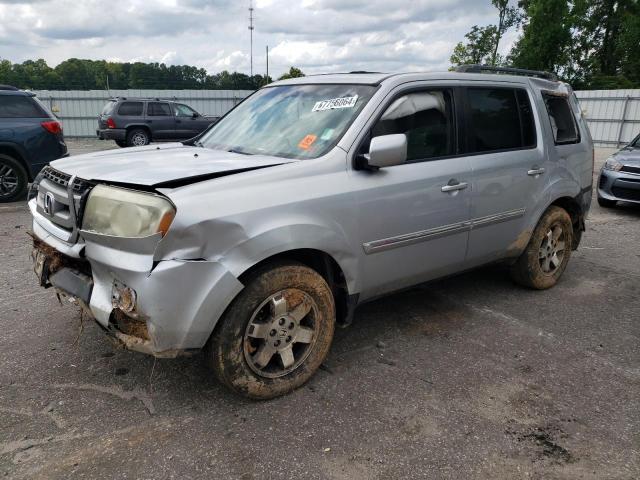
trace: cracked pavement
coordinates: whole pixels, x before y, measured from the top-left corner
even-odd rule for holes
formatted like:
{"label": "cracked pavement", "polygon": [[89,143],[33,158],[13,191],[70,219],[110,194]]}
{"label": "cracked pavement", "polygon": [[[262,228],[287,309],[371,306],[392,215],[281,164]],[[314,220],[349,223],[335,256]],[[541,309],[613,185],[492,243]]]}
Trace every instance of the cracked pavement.
{"label": "cracked pavement", "polygon": [[[24,203],[0,205],[0,476],[14,479],[251,478],[366,479],[410,478],[563,479],[639,479],[640,475],[640,208],[626,205],[614,210],[603,210],[594,202],[580,249],[575,252],[558,287],[541,293],[513,286],[502,266],[493,266],[423,285],[360,307],[352,327],[338,330],[328,360],[308,385],[285,397],[266,402],[253,402],[232,395],[212,378],[200,357],[162,361],[113,347],[98,327],[85,319],[81,335],[78,309],[71,304],[60,305],[53,291],[40,289],[31,268],[28,212]],[[73,152],[95,148],[97,141],[70,141]],[[599,149],[597,166],[610,153]]]}

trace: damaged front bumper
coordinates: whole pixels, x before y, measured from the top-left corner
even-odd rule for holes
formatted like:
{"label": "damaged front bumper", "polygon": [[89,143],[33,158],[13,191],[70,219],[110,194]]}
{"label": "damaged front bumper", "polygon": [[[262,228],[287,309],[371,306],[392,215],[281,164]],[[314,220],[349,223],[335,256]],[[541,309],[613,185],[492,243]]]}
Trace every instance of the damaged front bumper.
{"label": "damaged front bumper", "polygon": [[128,349],[162,357],[174,357],[203,347],[224,310],[244,286],[220,263],[215,261],[171,259],[155,261],[153,256],[161,238],[159,234],[143,238],[121,238],[80,231],[78,244],[67,244],[49,233],[42,225],[39,213],[31,208],[33,216],[34,265],[42,286],[53,286],[58,292],[74,298],[106,330]]}

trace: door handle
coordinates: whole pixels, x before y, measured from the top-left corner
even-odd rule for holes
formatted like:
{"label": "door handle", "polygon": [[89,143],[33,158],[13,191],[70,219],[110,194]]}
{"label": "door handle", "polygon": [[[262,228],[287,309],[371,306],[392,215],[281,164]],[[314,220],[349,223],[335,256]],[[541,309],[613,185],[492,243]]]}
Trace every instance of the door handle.
{"label": "door handle", "polygon": [[544,168],[538,168],[534,166],[531,170],[528,170],[527,175],[532,176],[537,176],[542,174],[546,171],[545,170]]}
{"label": "door handle", "polygon": [[446,193],[465,189],[468,187],[468,183],[464,182],[458,182],[455,180],[451,180],[448,184],[441,187],[441,191]]}

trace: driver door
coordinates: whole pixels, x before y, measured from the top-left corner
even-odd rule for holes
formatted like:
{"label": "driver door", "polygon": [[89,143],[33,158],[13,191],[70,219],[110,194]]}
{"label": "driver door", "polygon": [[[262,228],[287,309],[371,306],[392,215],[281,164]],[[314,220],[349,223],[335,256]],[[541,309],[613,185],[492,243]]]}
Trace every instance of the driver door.
{"label": "driver door", "polygon": [[[353,171],[358,209],[360,243],[364,252],[361,264],[362,300],[422,282],[460,270],[464,264],[469,232],[471,189],[471,168],[468,158],[457,156],[459,150],[453,88],[429,88],[398,95],[389,102],[384,112],[370,129],[369,138],[382,135],[403,133],[407,135],[408,145],[406,162],[373,172],[360,170]],[[368,142],[364,143],[362,154],[368,151]]]}

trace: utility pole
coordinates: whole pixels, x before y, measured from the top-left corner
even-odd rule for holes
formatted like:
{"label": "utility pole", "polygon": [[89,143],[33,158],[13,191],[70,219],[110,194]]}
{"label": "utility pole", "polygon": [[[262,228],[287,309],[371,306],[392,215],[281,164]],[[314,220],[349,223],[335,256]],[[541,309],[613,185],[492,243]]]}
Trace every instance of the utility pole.
{"label": "utility pole", "polygon": [[269,82],[269,48],[267,44],[266,49],[266,74],[265,83],[268,84]]}
{"label": "utility pole", "polygon": [[249,0],[249,26],[248,28],[250,32],[250,76],[253,77],[253,32],[254,28],[253,23],[253,13],[254,9],[252,5],[252,0]]}

